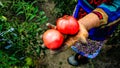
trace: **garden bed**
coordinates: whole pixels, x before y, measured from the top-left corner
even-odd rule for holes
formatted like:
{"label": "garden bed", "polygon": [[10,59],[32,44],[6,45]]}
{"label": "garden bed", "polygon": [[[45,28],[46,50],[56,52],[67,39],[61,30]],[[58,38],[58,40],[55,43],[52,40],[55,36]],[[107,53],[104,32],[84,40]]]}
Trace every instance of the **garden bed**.
{"label": "garden bed", "polygon": [[[48,49],[44,48],[41,47],[42,43],[43,43],[41,37],[40,37],[48,28],[44,25],[48,22],[55,24],[57,18],[61,16],[66,13],[67,14],[72,14],[74,6],[69,6],[72,8],[68,8],[65,3],[68,3],[69,1],[70,0],[66,0],[66,2],[63,0],[60,3],[60,0],[55,0],[57,1],[52,0],[52,1],[47,0],[25,1],[18,1],[12,0],[14,1],[9,0],[3,1],[5,0],[2,0],[0,4],[0,59],[1,57],[0,63],[0,67],[3,68],[46,68],[119,68],[120,66],[120,52],[120,44],[116,43],[117,44],[105,44],[101,51],[101,52],[95,59],[91,60],[90,59],[90,63],[76,67],[72,66],[67,63],[67,58],[70,56],[75,54],[75,52],[70,49],[56,55],[52,55]],[[115,37],[108,42],[115,40],[117,39],[115,38],[120,36],[119,35],[120,32],[118,32],[118,34],[114,36],[111,37]],[[74,2],[69,5],[75,5],[76,1],[77,0],[71,0]],[[63,9],[63,5],[66,6],[66,9]],[[71,11],[66,11],[66,10],[70,10]]]}

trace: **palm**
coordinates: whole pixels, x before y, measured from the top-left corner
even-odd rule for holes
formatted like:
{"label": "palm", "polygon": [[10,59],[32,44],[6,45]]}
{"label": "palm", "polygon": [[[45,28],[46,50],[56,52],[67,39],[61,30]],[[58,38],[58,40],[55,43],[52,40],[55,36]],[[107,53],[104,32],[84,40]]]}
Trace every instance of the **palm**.
{"label": "palm", "polygon": [[69,46],[69,47],[73,45],[76,41],[81,41],[82,43],[86,43],[86,38],[88,37],[88,33],[84,26],[83,25],[79,23],[80,27],[80,30],[79,31],[76,35],[70,36],[69,35],[65,41],[65,44]]}
{"label": "palm", "polygon": [[[75,35],[67,35],[67,36],[64,43],[62,44],[64,45],[68,46],[66,47],[68,48],[74,44],[75,42],[79,40],[80,41],[83,43],[86,43],[86,39],[88,36],[88,32],[87,31],[83,25],[79,23],[80,27],[80,28],[79,32]],[[56,26],[49,23],[47,23],[48,28],[56,29]],[[65,36],[66,36],[66,35],[65,34]],[[65,49],[66,49],[66,48],[65,47]]]}
{"label": "palm", "polygon": [[[81,41],[81,43],[86,43],[86,39],[88,36],[88,32],[87,31],[83,25],[79,23],[80,27],[80,28],[79,32],[75,35],[63,35],[65,36],[65,40],[62,47],[56,50],[50,50],[50,53],[53,54],[59,54],[57,53],[62,52],[69,48],[75,43],[78,41]],[[49,23],[47,23],[46,26],[51,29],[56,29],[56,26]],[[44,43],[42,46],[43,47],[45,47]],[[42,39],[42,36],[41,37]]]}

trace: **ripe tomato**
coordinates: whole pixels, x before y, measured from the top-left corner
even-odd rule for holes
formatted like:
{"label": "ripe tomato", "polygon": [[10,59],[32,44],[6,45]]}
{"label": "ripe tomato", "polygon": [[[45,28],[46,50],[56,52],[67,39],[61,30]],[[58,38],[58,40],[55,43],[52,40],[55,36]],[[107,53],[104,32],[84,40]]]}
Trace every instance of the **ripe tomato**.
{"label": "ripe tomato", "polygon": [[64,15],[66,16],[64,16],[60,18],[58,18],[58,21],[57,19],[56,24],[57,30],[64,34],[68,34],[72,35],[76,34],[79,30],[79,25],[77,20],[72,16]]}
{"label": "ripe tomato", "polygon": [[54,29],[50,29],[46,31],[43,35],[43,41],[46,47],[50,49],[55,49],[60,48],[63,42],[64,38],[64,36],[58,31]]}

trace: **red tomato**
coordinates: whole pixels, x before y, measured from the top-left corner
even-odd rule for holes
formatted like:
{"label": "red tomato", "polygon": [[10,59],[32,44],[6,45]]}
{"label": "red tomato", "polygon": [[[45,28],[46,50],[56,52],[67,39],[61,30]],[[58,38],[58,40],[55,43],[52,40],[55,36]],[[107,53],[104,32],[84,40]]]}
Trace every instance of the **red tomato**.
{"label": "red tomato", "polygon": [[64,34],[68,34],[72,35],[76,34],[79,30],[79,25],[77,20],[72,16],[71,16],[66,15],[62,17],[57,20],[56,23],[57,30]]}
{"label": "red tomato", "polygon": [[46,31],[43,35],[43,41],[46,47],[50,49],[55,49],[60,48],[63,42],[64,38],[64,36],[58,31],[54,29],[50,29]]}

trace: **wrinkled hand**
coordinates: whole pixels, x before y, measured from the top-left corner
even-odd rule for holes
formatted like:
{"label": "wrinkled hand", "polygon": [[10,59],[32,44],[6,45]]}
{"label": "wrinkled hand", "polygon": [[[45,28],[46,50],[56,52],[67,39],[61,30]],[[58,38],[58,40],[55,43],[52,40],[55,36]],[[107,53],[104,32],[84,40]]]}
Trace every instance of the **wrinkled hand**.
{"label": "wrinkled hand", "polygon": [[65,40],[65,45],[70,46],[72,46],[75,42],[79,41],[84,44],[88,43],[87,42],[86,40],[88,36],[88,32],[84,26],[85,25],[83,25],[79,23],[80,27],[79,32],[75,35],[71,36],[67,36],[69,37]]}
{"label": "wrinkled hand", "polygon": [[[55,50],[51,50],[52,52],[51,53],[53,54],[64,51],[69,48],[73,45],[78,41],[81,41],[81,43],[85,43],[84,44],[88,42],[86,40],[88,36],[88,31],[86,29],[83,25],[79,23],[80,27],[80,28],[79,32],[75,35],[65,35],[64,34],[65,38],[63,45],[60,49]],[[56,29],[56,26],[52,24],[48,23],[47,22],[46,26],[51,29]]]}

